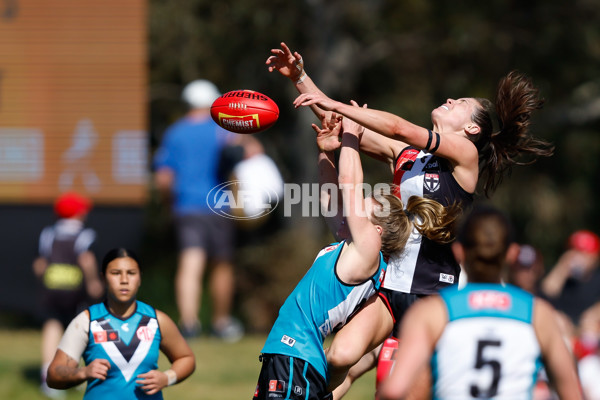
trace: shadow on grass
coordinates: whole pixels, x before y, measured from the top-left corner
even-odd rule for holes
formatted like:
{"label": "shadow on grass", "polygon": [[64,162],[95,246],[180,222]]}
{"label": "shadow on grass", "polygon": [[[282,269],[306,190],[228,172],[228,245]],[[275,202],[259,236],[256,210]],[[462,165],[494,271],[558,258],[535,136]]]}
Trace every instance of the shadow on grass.
{"label": "shadow on grass", "polygon": [[25,365],[21,370],[21,374],[26,381],[34,385],[40,385],[41,381],[40,370],[41,367],[38,365]]}

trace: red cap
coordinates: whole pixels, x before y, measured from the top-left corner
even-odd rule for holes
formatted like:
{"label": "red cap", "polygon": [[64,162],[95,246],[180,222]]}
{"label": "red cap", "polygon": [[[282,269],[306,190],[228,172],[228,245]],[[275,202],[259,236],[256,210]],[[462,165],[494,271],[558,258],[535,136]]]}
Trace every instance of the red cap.
{"label": "red cap", "polygon": [[580,230],[575,232],[570,236],[569,240],[569,244],[570,248],[583,252],[593,254],[598,254],[600,251],[600,238],[594,233],[590,231],[586,230]]}
{"label": "red cap", "polygon": [[54,205],[54,212],[61,218],[70,218],[82,215],[88,213],[92,206],[91,201],[88,199],[74,192],[67,192],[59,196]]}

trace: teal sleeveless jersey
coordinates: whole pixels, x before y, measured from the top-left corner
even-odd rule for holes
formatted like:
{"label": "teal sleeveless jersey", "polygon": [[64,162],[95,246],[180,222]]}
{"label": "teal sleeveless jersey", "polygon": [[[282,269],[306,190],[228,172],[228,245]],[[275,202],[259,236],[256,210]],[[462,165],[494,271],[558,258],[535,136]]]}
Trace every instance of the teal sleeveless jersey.
{"label": "teal sleeveless jersey", "polygon": [[359,307],[378,290],[383,279],[387,265],[380,252],[379,268],[373,276],[361,283],[353,285],[342,283],[336,273],[336,266],[345,242],[341,242],[330,245],[319,252],[313,264],[284,303],[263,348],[262,353],[287,355],[307,361],[327,380],[327,365],[323,345],[325,337],[341,328]]}
{"label": "teal sleeveless jersey", "polygon": [[83,400],[96,400],[117,399],[121,400],[138,399],[164,399],[161,392],[151,396],[146,395],[136,383],[137,376],[157,368],[161,338],[155,308],[137,300],[135,313],[123,321],[109,312],[103,302],[89,307],[90,319],[89,341],[83,356],[86,366],[95,359],[107,359],[111,365],[106,380],[102,381],[97,379],[89,381]]}

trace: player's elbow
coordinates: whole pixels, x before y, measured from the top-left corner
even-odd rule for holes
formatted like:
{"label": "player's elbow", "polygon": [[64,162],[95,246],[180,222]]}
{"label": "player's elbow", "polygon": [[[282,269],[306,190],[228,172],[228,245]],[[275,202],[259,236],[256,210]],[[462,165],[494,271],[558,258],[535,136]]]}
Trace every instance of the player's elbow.
{"label": "player's elbow", "polygon": [[49,387],[53,389],[65,389],[65,388],[61,381],[57,379],[53,370],[53,368],[49,368],[46,377],[46,382]]}

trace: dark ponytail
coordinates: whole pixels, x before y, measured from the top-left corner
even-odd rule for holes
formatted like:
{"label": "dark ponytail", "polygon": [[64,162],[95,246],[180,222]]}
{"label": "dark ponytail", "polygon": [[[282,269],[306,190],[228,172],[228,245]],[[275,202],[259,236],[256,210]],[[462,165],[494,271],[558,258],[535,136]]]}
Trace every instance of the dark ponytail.
{"label": "dark ponytail", "polygon": [[510,174],[513,165],[527,165],[533,163],[540,156],[548,157],[554,153],[554,146],[546,141],[534,137],[529,134],[529,130],[531,114],[534,110],[542,108],[544,100],[540,97],[538,89],[534,87],[530,79],[517,71],[512,71],[501,80],[498,85],[495,105],[487,99],[476,98],[482,106],[474,112],[473,121],[480,127],[481,132],[471,138],[479,151],[480,171],[480,176],[483,180],[483,189],[487,198],[497,188],[506,173]]}
{"label": "dark ponytail", "polygon": [[514,233],[512,225],[506,215],[499,210],[487,205],[478,205],[469,214],[465,216],[459,227],[456,240],[463,245],[465,258],[464,264],[468,277],[474,282],[495,282],[499,280],[506,261],[506,257],[509,247],[514,241]]}

